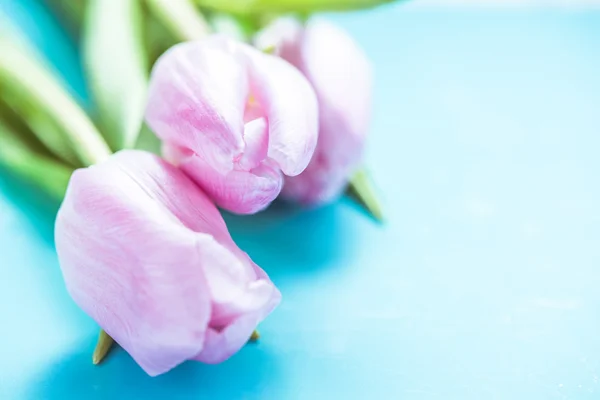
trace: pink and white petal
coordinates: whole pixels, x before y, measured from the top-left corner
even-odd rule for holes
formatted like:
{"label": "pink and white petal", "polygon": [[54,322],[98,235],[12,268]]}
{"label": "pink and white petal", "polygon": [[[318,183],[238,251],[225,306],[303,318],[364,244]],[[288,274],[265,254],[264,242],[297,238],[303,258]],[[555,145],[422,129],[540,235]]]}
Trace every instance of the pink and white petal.
{"label": "pink and white petal", "polygon": [[298,23],[281,18],[263,31],[257,40],[279,42],[278,52],[283,58],[297,66],[305,75],[314,87],[319,103],[319,137],[317,147],[310,164],[303,173],[296,177],[286,177],[282,195],[287,198],[309,205],[317,205],[331,202],[341,194],[351,176],[360,165],[370,117],[372,82],[371,67],[366,56],[348,34],[333,25],[318,20],[309,22],[300,34]]}
{"label": "pink and white petal", "polygon": [[183,225],[193,231],[200,233],[207,233],[213,236],[219,242],[231,240],[228,230],[220,213],[214,203],[196,183],[179,169],[156,156],[142,151],[127,150],[119,152],[111,157],[118,160],[120,167],[131,176],[140,176],[144,177],[143,187],[147,194],[151,194],[155,200],[166,207],[173,216]]}
{"label": "pink and white petal", "polygon": [[240,255],[230,251],[224,246],[209,238],[204,238],[198,245],[198,250],[201,256],[206,279],[211,293],[212,303],[211,327],[222,327],[226,326],[239,317],[246,314],[259,312],[269,304],[278,292],[269,279],[259,279],[247,255]]}
{"label": "pink and white petal", "polygon": [[[176,190],[189,191],[194,185],[180,171],[154,156],[134,151],[130,151],[111,158],[106,162],[74,173],[56,221],[56,246],[67,288],[76,303],[125,349],[148,374],[153,375],[163,373],[196,354],[203,348],[205,331],[209,321],[211,304],[200,256],[197,250],[197,233],[188,229],[169,209],[169,204],[160,201],[168,195],[155,189],[156,181],[161,182]],[[192,197],[202,197],[201,192],[196,189]],[[126,158],[130,165],[124,166],[119,162]],[[141,165],[138,170],[130,167],[137,162]]]}
{"label": "pink and white petal", "polygon": [[282,17],[277,19],[257,34],[254,39],[254,44],[259,50],[274,49],[274,54],[282,58],[298,68],[302,71],[302,44],[304,32],[304,28],[302,24],[298,19],[291,17]]}
{"label": "pink and white petal", "polygon": [[174,46],[161,56],[154,66],[149,84],[148,101],[146,112],[146,121],[151,128],[162,140],[191,150],[210,162],[216,169],[225,172],[233,168],[232,161],[233,157],[243,151],[243,116],[249,94],[248,79],[243,60],[236,46],[232,42],[221,37],[211,37],[205,40],[182,43]]}
{"label": "pink and white petal", "polygon": [[347,186],[348,180],[352,173],[348,170],[349,163],[331,163],[329,162],[333,155],[323,155],[319,152],[313,159],[305,171],[301,174],[297,176],[285,178],[284,186],[281,193],[282,197],[305,205],[314,206],[330,203],[340,197]]}
{"label": "pink and white petal", "polygon": [[281,295],[264,271],[253,262],[248,255],[239,249],[232,240],[219,243],[209,237],[204,237],[198,244],[198,251],[201,256],[207,282],[211,293],[212,307],[210,326],[214,328],[220,328],[228,325],[243,315],[250,313],[254,314],[258,313],[263,319],[270,312],[279,301]]}
{"label": "pink and white petal", "polygon": [[249,171],[239,170],[233,170],[225,174],[221,174],[199,156],[193,156],[178,165],[221,207],[232,212],[242,214],[251,214],[263,210],[279,195],[283,182],[282,175],[276,167],[265,162]]}
{"label": "pink and white petal", "polygon": [[[194,184],[182,173],[175,176],[184,182],[176,182],[172,176],[163,177],[164,172],[160,170],[153,173],[153,178],[146,183],[145,188],[154,193],[166,193],[167,197],[159,199],[182,224],[189,229],[199,233],[196,237],[197,252],[211,296],[213,306],[211,323],[218,319],[237,317],[241,313],[257,311],[264,307],[278,292],[266,274],[234,243],[220,214],[212,202],[196,187],[185,188],[185,185]],[[131,168],[141,168],[147,171],[152,171],[152,165],[138,158],[122,157],[122,167],[127,170]],[[210,235],[200,234],[208,231]],[[122,154],[116,154],[117,159]],[[177,193],[186,195],[173,195]]]}
{"label": "pink and white petal", "polygon": [[182,171],[153,155],[139,151],[122,151],[103,163],[74,173],[56,223],[56,245],[67,288],[78,305],[102,326],[136,361],[150,375],[161,374],[186,360],[195,358],[212,362],[221,361],[235,353],[245,342],[258,322],[267,316],[280,301],[280,294],[263,271],[250,260],[233,242],[217,209],[207,197]]}
{"label": "pink and white petal", "polygon": [[[354,141],[363,141],[367,134],[370,120],[372,98],[372,68],[366,55],[353,39],[343,30],[325,21],[312,20],[306,28],[302,44],[303,63],[301,68],[306,76],[313,86],[318,97],[321,121],[321,125],[326,124],[331,131],[331,135],[336,135],[339,143],[343,143],[346,136],[352,136]],[[327,119],[333,119],[332,123],[327,123]],[[334,132],[334,128],[339,132],[337,136]],[[334,123],[343,125],[333,126]]]}
{"label": "pink and white petal", "polygon": [[[246,283],[245,285],[240,287],[235,291],[230,291],[230,297],[226,301],[216,302],[213,298],[213,305],[211,323],[211,327],[222,327],[227,326],[241,316],[251,313],[260,312],[270,304],[274,296],[279,296],[279,292],[269,280],[255,280]],[[237,293],[237,297],[232,296]]]}
{"label": "pink and white petal", "polygon": [[318,135],[318,113],[316,97],[311,86],[298,70],[280,58],[262,53],[255,49],[246,46],[245,51],[247,58],[251,91],[265,112],[269,128],[269,140],[268,157],[275,160],[284,174],[292,176],[301,173],[307,166],[316,146]]}
{"label": "pink and white petal", "polygon": [[205,345],[201,351],[192,359],[210,364],[216,364],[225,361],[240,350],[248,341],[252,333],[256,328],[259,322],[257,316],[251,314],[241,317],[219,332],[217,329],[210,328],[207,330],[205,338]]}
{"label": "pink and white petal", "polygon": [[222,362],[226,360],[241,349],[248,341],[252,333],[260,322],[278,305],[281,299],[280,293],[276,288],[268,303],[261,309],[254,313],[248,313],[243,315],[221,330],[210,327],[206,333],[204,349],[193,359],[206,363],[213,364]]}
{"label": "pink and white petal", "polygon": [[268,126],[265,118],[257,118],[246,123],[244,130],[244,140],[246,145],[244,153],[237,162],[238,166],[243,170],[248,171],[259,166],[267,157],[268,149]]}

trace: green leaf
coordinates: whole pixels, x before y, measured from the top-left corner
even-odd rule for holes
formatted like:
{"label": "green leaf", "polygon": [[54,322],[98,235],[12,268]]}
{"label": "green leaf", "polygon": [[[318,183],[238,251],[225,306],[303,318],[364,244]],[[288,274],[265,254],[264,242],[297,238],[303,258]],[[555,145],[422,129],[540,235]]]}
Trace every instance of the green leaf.
{"label": "green leaf", "polygon": [[6,106],[0,103],[0,164],[21,177],[35,184],[57,199],[63,199],[73,169],[48,154],[43,145],[36,140],[32,132],[28,131],[27,127],[13,115],[10,115]]}
{"label": "green leaf", "polygon": [[195,0],[198,5],[211,9],[238,14],[282,13],[306,13],[328,11],[343,11],[369,8],[394,1],[395,0],[222,0],[218,1],[210,0]]}
{"label": "green leaf", "polygon": [[35,153],[59,160],[56,156],[51,153],[29,128],[25,122],[25,120],[17,114],[4,102],[0,99],[0,121],[5,128],[10,128],[10,131],[28,148]]}
{"label": "green leaf", "polygon": [[93,124],[78,104],[66,91],[59,80],[43,62],[17,40],[12,40],[6,35],[0,34],[0,98],[5,102],[20,116],[39,139],[52,153],[73,165],[90,165],[110,155],[110,150]]}
{"label": "green leaf", "polygon": [[153,14],[165,27],[177,41],[185,41],[201,39],[210,33],[210,28],[202,13],[196,7],[192,0],[146,0],[148,7]]}
{"label": "green leaf", "polygon": [[140,0],[90,0],[87,8],[83,35],[84,61],[88,82],[97,110],[98,125],[111,148],[116,151],[125,148],[133,147],[142,124],[145,105],[147,85],[147,62],[148,58],[144,44],[142,7]]}
{"label": "green leaf", "polygon": [[[66,144],[60,131],[55,125],[45,119],[31,103],[28,99],[16,95],[20,88],[12,83],[12,75],[9,71],[7,74],[0,78],[0,90],[4,91],[0,95],[0,101],[3,107],[11,109],[16,113],[21,115],[22,119],[28,123],[36,132],[43,132],[42,140],[50,151],[66,162],[76,165],[80,163],[74,151]],[[9,57],[11,52],[22,52],[37,63],[45,63],[32,45],[19,30],[8,22],[8,24],[2,24],[0,42],[0,48],[6,49],[9,53],[3,56]],[[19,68],[18,59],[12,66],[4,65],[5,70],[15,71]],[[4,61],[8,64],[8,59]]]}
{"label": "green leaf", "polygon": [[364,168],[356,172],[349,183],[348,190],[348,194],[361,204],[376,220],[381,222],[384,220],[382,208],[375,191],[371,179]]}

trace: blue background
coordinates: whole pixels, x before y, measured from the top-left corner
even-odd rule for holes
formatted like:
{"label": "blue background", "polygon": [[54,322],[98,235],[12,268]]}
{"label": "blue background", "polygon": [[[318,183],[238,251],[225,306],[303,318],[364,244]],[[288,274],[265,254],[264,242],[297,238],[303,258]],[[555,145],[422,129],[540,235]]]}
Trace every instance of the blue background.
{"label": "blue background", "polygon": [[[64,288],[53,247],[52,222],[57,205],[4,173],[0,183],[0,399],[190,398],[231,399],[599,399],[600,387],[600,13],[535,10],[439,10],[397,5],[363,13],[330,16],[354,35],[372,59],[376,70],[375,113],[366,160],[379,188],[389,220],[383,226],[375,224],[347,199],[322,209],[300,213],[276,207],[254,217],[226,217],[235,239],[271,276],[285,296],[282,305],[260,328],[264,339],[219,366],[186,363],[159,378],[148,378],[123,350],[115,351],[103,366],[92,367],[90,357],[97,335],[95,324],[72,303]],[[64,75],[78,95],[85,99],[84,85],[74,46],[45,9],[34,0],[0,0],[0,7],[22,26]]]}

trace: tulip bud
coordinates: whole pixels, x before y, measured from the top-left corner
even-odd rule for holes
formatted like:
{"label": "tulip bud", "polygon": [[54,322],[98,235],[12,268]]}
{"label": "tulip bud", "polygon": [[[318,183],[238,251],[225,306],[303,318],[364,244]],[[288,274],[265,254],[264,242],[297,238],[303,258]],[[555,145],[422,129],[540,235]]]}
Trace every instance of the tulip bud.
{"label": "tulip bud", "polygon": [[223,361],[239,350],[249,339],[258,323],[270,313],[280,300],[280,294],[264,272],[233,241],[218,210],[203,192],[182,171],[152,154],[140,151],[124,150],[110,157],[107,161],[75,172],[70,181],[64,201],[57,215],[55,234],[57,252],[67,288],[74,301],[149,374],[158,376],[188,359],[214,363]]}
{"label": "tulip bud", "polygon": [[331,202],[342,194],[352,177],[359,169],[369,125],[371,108],[372,76],[371,67],[364,53],[345,32],[326,22],[311,21],[305,26],[292,18],[284,18],[276,21],[257,36],[255,42],[259,49],[272,48],[275,53],[295,66],[307,77],[316,92],[319,105],[319,137],[316,151],[307,169],[298,176],[286,178],[282,196],[305,204],[316,205]]}
{"label": "tulip bud", "polygon": [[277,57],[264,54],[249,46],[220,36],[213,36],[201,41],[182,43],[171,48],[156,63],[151,76],[146,117],[149,126],[163,142],[163,153],[166,158],[183,169],[222,208],[241,214],[254,213],[268,206],[279,194],[283,183],[283,175],[294,176],[302,172],[308,164],[317,142],[317,105],[314,93],[306,79],[292,66]]}

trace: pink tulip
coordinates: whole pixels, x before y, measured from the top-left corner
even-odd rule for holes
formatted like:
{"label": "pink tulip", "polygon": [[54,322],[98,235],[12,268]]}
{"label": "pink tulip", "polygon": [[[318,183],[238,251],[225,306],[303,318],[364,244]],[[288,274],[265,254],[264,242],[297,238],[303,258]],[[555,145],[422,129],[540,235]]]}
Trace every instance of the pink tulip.
{"label": "pink tulip", "polygon": [[259,322],[271,312],[280,300],[280,294],[262,269],[234,244],[218,210],[200,189],[180,170],[155,156],[141,151],[125,150],[114,155],[103,163],[77,171],[73,174],[63,203],[57,217],[55,234],[58,256],[68,291],[77,304],[126,350],[147,373],[154,376],[165,372],[186,360],[196,360],[208,363],[218,363],[228,358],[244,345]]}
{"label": "pink tulip", "polygon": [[371,67],[365,55],[353,40],[343,31],[328,23],[319,21],[309,22],[305,27],[297,21],[289,18],[277,20],[258,35],[255,42],[259,49],[273,48],[275,53],[295,66],[304,74],[313,86],[319,103],[319,137],[316,151],[307,169],[301,175],[286,178],[282,194],[286,197],[307,204],[321,204],[330,202],[339,196],[345,188],[350,178],[360,165],[369,123],[371,107],[372,77]]}
{"label": "pink tulip", "polygon": [[297,70],[279,58],[262,53],[247,45],[219,36],[213,36],[201,41],[184,43],[174,46],[160,58],[154,67],[150,82],[146,121],[163,143],[164,157],[180,167],[210,195],[220,207],[241,214],[256,212],[266,207],[279,195],[283,182],[283,175],[294,176],[302,172],[308,164],[316,146],[318,129],[317,102],[311,86]]}

